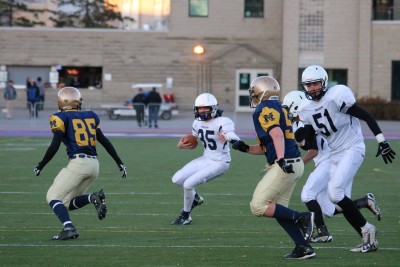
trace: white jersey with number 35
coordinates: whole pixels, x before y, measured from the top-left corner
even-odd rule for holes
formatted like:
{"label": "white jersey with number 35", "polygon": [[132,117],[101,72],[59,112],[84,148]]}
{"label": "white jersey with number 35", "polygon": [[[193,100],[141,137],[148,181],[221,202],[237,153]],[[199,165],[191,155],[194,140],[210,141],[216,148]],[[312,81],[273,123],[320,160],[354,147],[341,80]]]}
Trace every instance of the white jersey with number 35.
{"label": "white jersey with number 35", "polygon": [[317,133],[322,135],[328,142],[332,154],[338,153],[346,149],[356,150],[364,154],[365,152],[365,146],[360,123],[358,119],[345,113],[349,108],[354,105],[356,101],[350,88],[344,85],[337,85],[328,89],[326,93],[319,101],[305,100],[301,102],[298,111],[299,116],[305,125],[311,125]]}
{"label": "white jersey with number 35", "polygon": [[231,160],[229,144],[228,142],[222,143],[218,138],[218,134],[224,134],[230,136],[231,139],[240,140],[240,138],[234,133],[235,129],[234,124],[232,120],[226,117],[217,117],[206,121],[202,121],[194,120],[192,127],[192,134],[196,136],[200,139],[199,145],[202,145],[204,148],[204,156],[210,159],[217,161],[230,162]]}

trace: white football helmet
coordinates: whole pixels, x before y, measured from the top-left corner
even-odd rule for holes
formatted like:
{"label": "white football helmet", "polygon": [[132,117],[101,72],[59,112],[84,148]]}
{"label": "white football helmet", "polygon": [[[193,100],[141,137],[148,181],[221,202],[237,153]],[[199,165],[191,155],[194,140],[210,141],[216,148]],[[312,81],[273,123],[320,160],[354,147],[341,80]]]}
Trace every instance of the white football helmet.
{"label": "white football helmet", "polygon": [[279,83],[272,77],[270,76],[260,76],[253,80],[251,83],[249,91],[249,97],[250,107],[254,108],[258,106],[262,101],[269,100],[279,100],[280,92],[281,92]]}
{"label": "white football helmet", "polygon": [[79,90],[73,87],[65,87],[61,89],[60,89],[57,97],[59,110],[63,111],[68,110],[79,110],[81,109],[82,101],[81,92],[80,94]]}
{"label": "white football helmet", "polygon": [[[217,100],[212,94],[208,93],[203,93],[198,96],[195,101],[194,110],[195,119],[202,121],[203,121],[216,117],[218,108],[218,104]],[[211,109],[207,112],[201,112],[201,113],[197,110],[201,107],[208,107]]]}
{"label": "white football helmet", "polygon": [[297,111],[298,108],[300,104],[306,97],[305,93],[301,91],[294,91],[287,93],[282,102],[282,106],[288,110],[289,119],[293,121],[298,116]]}
{"label": "white football helmet", "polygon": [[[317,101],[317,100],[321,99],[328,89],[328,75],[324,68],[320,66],[316,65],[313,65],[308,67],[303,71],[302,76],[302,81],[301,83],[305,90],[306,97],[311,100]],[[321,82],[321,86],[320,90],[311,92],[308,92],[307,86],[305,85],[315,82]]]}

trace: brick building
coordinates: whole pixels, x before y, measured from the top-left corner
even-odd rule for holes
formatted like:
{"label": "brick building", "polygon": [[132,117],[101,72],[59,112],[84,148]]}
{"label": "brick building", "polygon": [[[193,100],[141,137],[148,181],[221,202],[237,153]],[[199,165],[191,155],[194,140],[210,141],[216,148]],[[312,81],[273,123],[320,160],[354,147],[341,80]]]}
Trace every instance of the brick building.
{"label": "brick building", "polygon": [[[204,1],[206,9],[199,15],[191,13],[191,0],[170,0],[170,12],[162,28],[141,27],[136,30],[124,30],[0,27],[0,63],[2,72],[7,71],[8,77],[17,83],[19,94],[24,94],[25,78],[31,74],[34,78],[39,75],[48,80],[50,71],[58,72],[60,82],[69,82],[67,75],[80,75],[84,71],[86,76],[82,76],[82,92],[86,100],[93,103],[120,103],[133,97],[132,83],[163,83],[168,87],[165,92],[174,94],[176,102],[183,108],[190,108],[197,94],[205,91],[214,93],[225,110],[248,111],[247,91],[250,80],[261,74],[273,75],[280,81],[284,94],[299,87],[299,73],[310,64],[320,64],[327,69],[331,83],[345,83],[352,89],[357,97],[379,97],[389,100],[400,100],[400,26],[397,7],[400,1],[358,0],[268,0],[254,1],[263,4],[252,9],[247,0],[212,0]],[[197,45],[204,46],[205,54],[195,55],[192,49]],[[377,16],[377,10],[381,16],[388,10],[392,12],[389,18]],[[57,90],[48,89],[49,95],[55,95]],[[172,86],[167,86],[166,80],[172,81]],[[390,3],[385,7],[381,2]],[[46,101],[54,101],[48,97]]]}

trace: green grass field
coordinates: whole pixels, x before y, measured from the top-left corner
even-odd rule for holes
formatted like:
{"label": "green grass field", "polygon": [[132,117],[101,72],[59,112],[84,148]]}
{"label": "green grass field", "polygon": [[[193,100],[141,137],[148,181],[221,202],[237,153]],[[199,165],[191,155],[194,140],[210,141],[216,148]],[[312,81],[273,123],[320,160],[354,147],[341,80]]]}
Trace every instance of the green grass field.
{"label": "green grass field", "polygon": [[[177,138],[112,138],[111,140],[128,168],[128,179],[122,179],[116,165],[103,148],[99,147],[100,176],[88,191],[96,191],[103,188],[107,195],[108,213],[105,221],[99,221],[93,205],[71,213],[71,217],[80,234],[78,240],[52,241],[48,238],[61,230],[61,225],[46,203],[45,196],[48,188],[59,170],[68,163],[63,145],[56,156],[45,168],[39,177],[34,176],[33,168],[42,157],[50,142],[50,138],[12,137],[0,137],[0,266],[298,266],[398,266],[400,258],[400,178],[398,173],[400,165],[400,140],[390,142],[397,154],[396,163],[386,166],[381,158],[375,158],[377,141],[367,141],[367,156],[354,182],[352,198],[358,198],[369,192],[374,192],[383,213],[383,218],[380,222],[367,210],[362,211],[368,220],[378,227],[379,250],[375,253],[350,253],[349,249],[360,243],[361,239],[341,215],[325,220],[334,239],[333,243],[313,245],[317,253],[317,258],[305,261],[284,261],[283,255],[292,251],[294,245],[274,219],[258,218],[252,215],[249,209],[251,197],[265,163],[264,156],[247,155],[232,150],[233,160],[229,172],[215,180],[197,187],[197,191],[205,198],[204,204],[192,212],[192,225],[182,226],[169,225],[182,208],[182,193],[171,182],[172,175],[188,161],[202,153],[200,147],[193,151],[183,151],[176,148]],[[313,165],[307,165],[305,174],[299,182],[293,195],[290,207],[297,210],[307,210],[300,200],[301,189]]]}

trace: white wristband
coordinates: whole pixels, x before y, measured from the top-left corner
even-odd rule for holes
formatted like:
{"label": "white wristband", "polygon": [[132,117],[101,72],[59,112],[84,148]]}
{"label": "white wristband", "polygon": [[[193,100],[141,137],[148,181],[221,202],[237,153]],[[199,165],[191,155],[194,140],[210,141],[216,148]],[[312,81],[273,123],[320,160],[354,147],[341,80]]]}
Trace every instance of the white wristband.
{"label": "white wristband", "polygon": [[381,133],[377,135],[376,136],[377,142],[380,143],[385,141],[385,139],[382,133]]}

